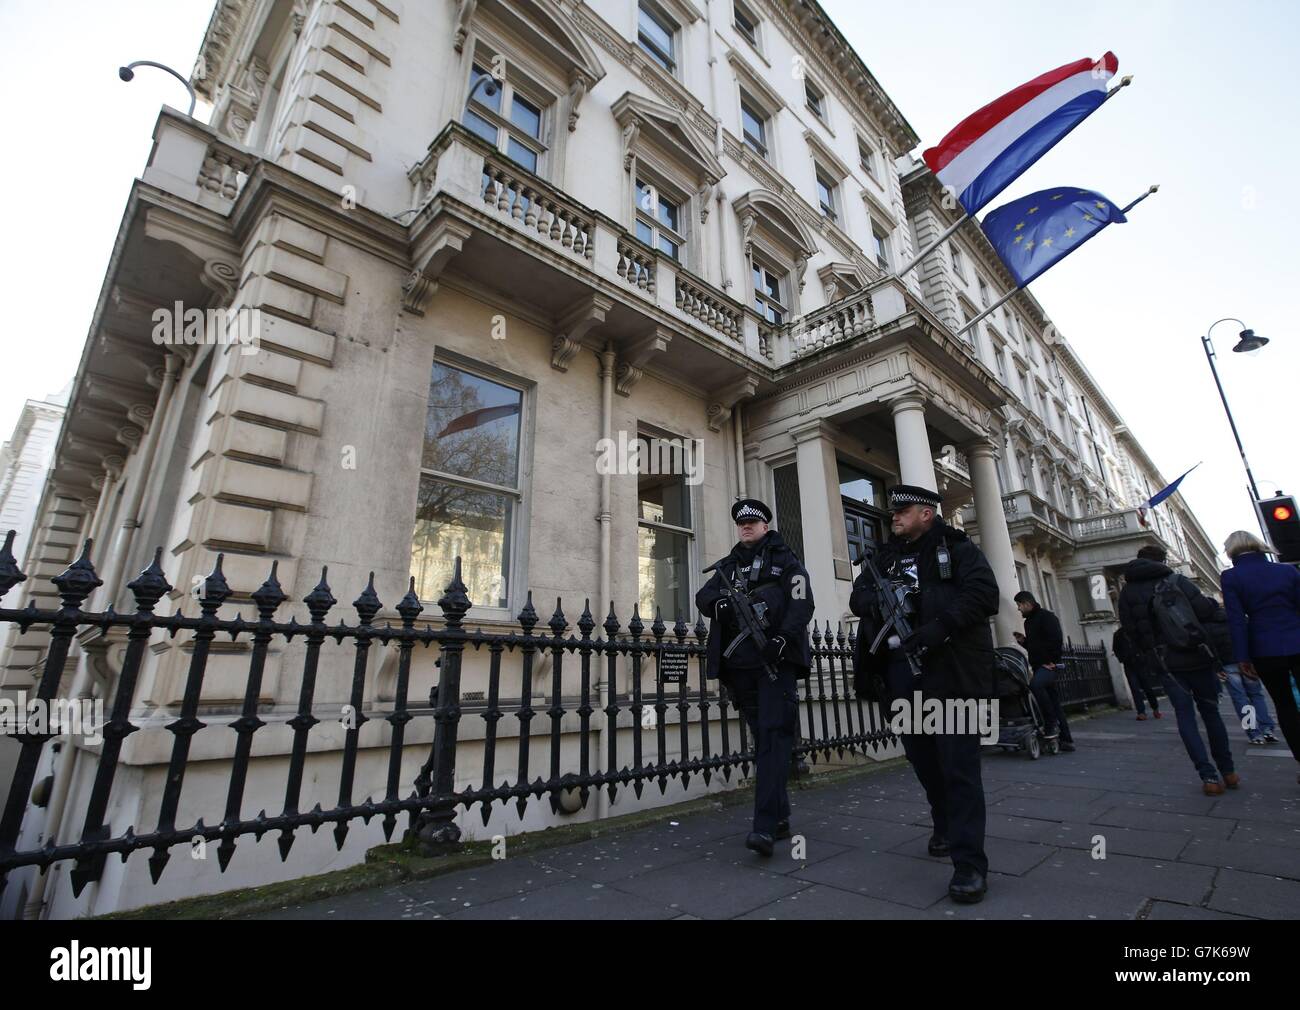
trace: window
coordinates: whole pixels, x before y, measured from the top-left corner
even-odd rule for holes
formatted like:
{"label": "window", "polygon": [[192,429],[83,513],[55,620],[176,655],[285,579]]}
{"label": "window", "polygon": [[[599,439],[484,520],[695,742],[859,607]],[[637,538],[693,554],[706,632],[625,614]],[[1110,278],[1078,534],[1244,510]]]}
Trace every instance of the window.
{"label": "window", "polygon": [[877,508],[882,507],[883,497],[883,484],[879,479],[843,462],[838,462],[837,467],[840,492],[841,496]]}
{"label": "window", "polygon": [[787,288],[787,275],[755,257],[753,268],[753,277],[755,292],[755,307],[759,314],[770,324],[779,325],[783,323],[788,313],[788,305],[783,294]]}
{"label": "window", "polygon": [[1017,373],[1021,394],[1026,403],[1032,407],[1032,403],[1028,378],[1025,370],[1017,369]]}
{"label": "window", "polygon": [[1028,572],[1027,565],[1015,561],[1017,580],[1020,590],[1026,591],[1030,591]]}
{"label": "window", "polygon": [[820,167],[816,167],[816,179],[820,208],[823,215],[832,221],[837,221],[837,185],[830,174]]}
{"label": "window", "polygon": [[952,245],[950,249],[954,273],[965,282],[966,278],[962,255],[956,245]]}
{"label": "window", "polygon": [[774,503],[777,526],[783,538],[799,558],[805,557],[802,536],[801,500],[799,493],[797,464],[791,463],[773,469]]}
{"label": "window", "polygon": [[685,242],[681,227],[684,218],[683,205],[675,199],[662,193],[656,185],[637,178],[636,185],[636,234],[640,240],[679,261]]}
{"label": "window", "polygon": [[888,243],[888,237],[880,227],[873,223],[871,232],[872,236],[872,250],[876,263],[883,272],[887,274],[891,272],[891,266]]}
{"label": "window", "polygon": [[462,559],[462,577],[471,600],[477,605],[507,608],[515,521],[520,502],[520,448],[523,393],[518,389],[436,361],[432,370],[423,446],[416,519],[413,536],[411,570],[420,599],[437,600],[451,579],[456,556]]}
{"label": "window", "polygon": [[486,85],[473,90],[478,81],[491,75],[476,63],[471,71],[470,88],[474,95],[464,114],[464,125],[532,173],[538,174],[540,160],[546,149],[542,142],[543,114],[542,103],[533,101],[519,93],[509,81],[502,83],[491,96]]}
{"label": "window", "polygon": [[752,45],[758,49],[758,20],[750,10],[741,3],[735,3],[733,7],[734,15],[734,28]]}
{"label": "window", "polygon": [[760,106],[750,97],[742,93],[741,105],[743,138],[746,145],[766,160],[768,156],[767,135],[768,116],[760,111]]}
{"label": "window", "polygon": [[663,468],[676,472],[640,474],[638,478],[638,593],[640,613],[649,617],[658,608],[670,623],[679,615],[687,620],[693,607],[690,589],[691,549],[694,537],[690,493],[684,474],[684,466],[673,465]]}
{"label": "window", "polygon": [[672,74],[676,74],[675,42],[676,26],[661,12],[643,0],[639,5],[638,28],[638,42],[642,50],[664,69]]}
{"label": "window", "polygon": [[991,305],[988,285],[983,278],[979,278],[978,283],[979,293],[983,307],[987,309]]}
{"label": "window", "polygon": [[819,120],[825,121],[825,101],[824,96],[816,86],[810,81],[805,78],[805,93],[807,106]]}
{"label": "window", "polygon": [[1008,382],[1008,378],[1005,360],[1005,347],[996,341],[993,341],[993,355],[996,371],[1001,382],[1005,384]]}
{"label": "window", "polygon": [[875,152],[871,144],[859,136],[858,145],[860,162],[861,166],[873,180],[877,179],[875,165]]}

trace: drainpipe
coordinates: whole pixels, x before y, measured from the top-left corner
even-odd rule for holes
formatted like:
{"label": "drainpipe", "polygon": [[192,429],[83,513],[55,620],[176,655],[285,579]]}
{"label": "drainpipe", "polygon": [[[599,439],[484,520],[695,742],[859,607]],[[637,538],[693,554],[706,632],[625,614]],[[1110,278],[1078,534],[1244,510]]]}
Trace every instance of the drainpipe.
{"label": "drainpipe", "polygon": [[733,406],[732,418],[734,427],[734,447],[737,469],[737,489],[740,497],[748,497],[744,460],[742,417],[742,408],[739,402]]}
{"label": "drainpipe", "polygon": [[[113,551],[110,555],[98,606],[102,607],[118,598],[115,588],[120,579],[135,529],[141,525],[139,515],[146,487],[153,473],[154,456],[159,440],[159,433],[165,424],[181,360],[176,354],[168,354],[165,361],[165,372],[149,430],[139,451],[141,464],[123,511],[124,516]],[[58,841],[79,748],[69,738],[55,759],[54,779],[44,837],[46,843]],[[24,919],[38,919],[42,914],[47,886],[54,871],[50,869],[38,876],[22,913]],[[91,665],[94,659],[82,650],[68,698],[77,699],[91,696]],[[92,882],[89,890],[82,892],[90,903],[97,889],[97,882]]]}
{"label": "drainpipe", "polygon": [[[608,611],[612,599],[611,578],[612,559],[611,554],[611,475],[607,472],[600,475],[599,548],[599,587],[598,608],[592,613],[599,627]],[[613,406],[616,354],[611,340],[600,353],[601,401],[601,433],[607,447],[613,440]],[[609,683],[608,676],[598,677],[600,706],[602,710],[608,707],[611,690],[616,693],[618,685]],[[606,789],[596,791],[596,818],[606,817],[609,802]],[[602,726],[598,737],[596,753],[596,767],[602,768],[608,743],[603,739],[606,729]]]}

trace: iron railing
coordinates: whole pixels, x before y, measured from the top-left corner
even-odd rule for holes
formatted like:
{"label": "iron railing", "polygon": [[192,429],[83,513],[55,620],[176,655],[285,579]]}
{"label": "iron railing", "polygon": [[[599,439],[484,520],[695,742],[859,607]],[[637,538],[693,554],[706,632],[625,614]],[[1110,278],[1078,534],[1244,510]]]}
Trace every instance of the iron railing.
{"label": "iron railing", "polygon": [[[75,894],[101,876],[107,857],[150,848],[150,875],[156,884],[174,846],[216,842],[221,871],[227,869],[240,839],[277,832],[281,859],[287,859],[298,827],[331,825],[340,850],[353,821],[381,817],[384,836],[390,840],[400,814],[425,852],[437,852],[460,841],[454,812],[479,804],[485,826],[495,805],[515,802],[521,819],[530,798],[549,797],[553,810],[576,794],[585,807],[592,790],[632,788],[639,798],[648,783],[665,792],[670,779],[746,777],[754,760],[748,729],[723,690],[705,679],[707,631],[701,618],[691,630],[680,617],[670,630],[657,612],[648,629],[635,609],[625,635],[611,605],[600,639],[589,607],[584,607],[574,637],[560,603],[542,630],[530,595],[518,618],[518,632],[490,633],[464,627],[470,605],[458,557],[435,624],[416,624],[423,609],[412,587],[395,607],[401,626],[373,623],[382,606],[372,578],[354,603],[358,624],[325,622],[336,602],[323,570],[319,584],[303,599],[310,620],[276,620],[286,598],[273,565],[266,582],[250,596],[258,619],[223,619],[218,612],[233,593],[222,572],[222,555],[203,583],[198,615],[154,613],[159,602],[172,591],[160,567],[161,553],[128,587],[135,597],[135,613],[87,612],[80,609],[101,582],[93,567],[88,540],[79,558],[53,580],[63,601],[59,609],[0,609],[0,622],[49,631],[49,641],[35,697],[47,704],[58,695],[72,640],[82,628],[126,629],[126,648],[121,669],[105,700],[109,714],[78,841],[19,850],[20,831],[44,745],[54,734],[24,730],[15,735],[22,747],[0,822],[0,882],[14,868],[76,860],[70,877]],[[137,687],[154,632],[193,633],[182,699],[164,728],[174,736],[155,827],[138,834],[133,825],[114,832],[107,816],[124,739],[143,727],[132,721]],[[894,741],[874,708],[852,692],[853,634],[827,627],[812,629],[813,671],[802,692],[797,756],[816,761],[866,752]],[[281,813],[248,817],[243,807],[254,740],[270,711],[259,699],[271,644],[305,641],[300,685]],[[322,651],[330,640],[354,650],[347,728],[339,760],[337,800],[330,809],[302,809],[304,769],[311,732],[326,713],[314,699]],[[189,824],[176,824],[192,741],[198,732],[237,733],[223,811]],[[203,710],[201,701],[210,648],[218,635],[251,644],[241,714],[230,720]],[[380,717],[390,724],[386,787],[381,800],[354,798],[361,725]],[[399,649],[392,709],[364,711],[370,651],[375,644]],[[484,719],[481,784],[455,789],[458,733],[468,714]],[[418,718],[434,722],[429,755],[413,782],[403,783],[400,769],[407,725]],[[415,647],[437,649],[438,677],[426,708],[409,704]],[[497,783],[497,723],[508,715],[519,720],[513,782]],[[462,660],[467,649],[488,652],[485,697],[461,698]],[[696,684],[666,685],[658,673],[662,655],[685,653]],[[0,552],[0,598],[25,577],[14,561],[11,532]],[[549,698],[533,695],[533,668],[540,655],[551,662]],[[593,720],[603,720],[604,770],[592,770]],[[593,675],[606,662],[604,708],[593,708]],[[611,690],[621,658],[630,671],[628,691]],[[578,664],[577,691],[564,694],[565,663]],[[669,761],[670,709],[677,709],[677,754]],[[568,712],[578,716],[577,746],[563,723]],[[540,770],[533,746],[549,735]],[[642,671],[654,663],[654,687],[643,686]],[[502,669],[507,651],[519,659],[511,674]],[[533,723],[549,718],[549,734]],[[337,703],[326,718],[338,720]]]}
{"label": "iron railing", "polygon": [[1067,647],[1062,654],[1064,669],[1055,682],[1064,708],[1085,708],[1090,705],[1115,704],[1114,686],[1110,675],[1106,650],[1100,647],[1078,646],[1067,640]]}

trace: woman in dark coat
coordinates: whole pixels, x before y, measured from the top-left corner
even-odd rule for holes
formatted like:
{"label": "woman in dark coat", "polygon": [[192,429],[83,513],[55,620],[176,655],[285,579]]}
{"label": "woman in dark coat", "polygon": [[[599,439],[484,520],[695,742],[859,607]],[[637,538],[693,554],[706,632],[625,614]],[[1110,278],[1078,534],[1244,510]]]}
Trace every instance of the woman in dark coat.
{"label": "woman in dark coat", "polygon": [[1226,540],[1225,549],[1234,567],[1221,574],[1221,586],[1236,659],[1244,676],[1262,679],[1274,703],[1278,723],[1293,755],[1300,761],[1300,713],[1291,686],[1292,675],[1300,679],[1300,570],[1290,565],[1272,562],[1265,556],[1270,549],[1253,534],[1237,531]]}

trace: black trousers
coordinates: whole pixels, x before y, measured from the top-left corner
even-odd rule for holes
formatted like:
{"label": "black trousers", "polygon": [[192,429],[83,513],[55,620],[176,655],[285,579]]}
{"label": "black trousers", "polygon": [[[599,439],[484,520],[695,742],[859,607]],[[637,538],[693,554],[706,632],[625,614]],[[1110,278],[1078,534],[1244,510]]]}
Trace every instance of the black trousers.
{"label": "black trousers", "polygon": [[1131,690],[1135,706],[1138,714],[1145,714],[1145,708],[1143,700],[1143,694],[1154,712],[1159,711],[1159,705],[1158,698],[1151,684],[1144,666],[1134,663],[1122,663],[1123,670]]}
{"label": "black trousers", "polygon": [[1273,701],[1276,712],[1277,722],[1294,757],[1300,762],[1300,716],[1290,684],[1290,677],[1295,675],[1300,683],[1300,655],[1287,657],[1261,657],[1253,660],[1255,668]]}
{"label": "black trousers", "polygon": [[[935,833],[948,839],[951,859],[955,867],[972,867],[982,874],[988,872],[988,860],[984,850],[986,813],[980,761],[980,738],[978,734],[902,734],[901,739],[905,754],[924,790],[930,805]],[[928,677],[918,683],[906,665],[891,664],[888,673],[889,699],[902,698],[911,703],[918,684],[928,698]],[[890,711],[883,713],[888,721]]]}
{"label": "black trousers", "polygon": [[778,822],[790,820],[790,809],[787,784],[797,727],[797,680],[792,670],[781,668],[774,683],[765,671],[752,669],[728,670],[724,668],[720,678],[745,719],[753,738],[755,755],[755,790],[753,828],[755,832],[771,835],[775,833]]}

